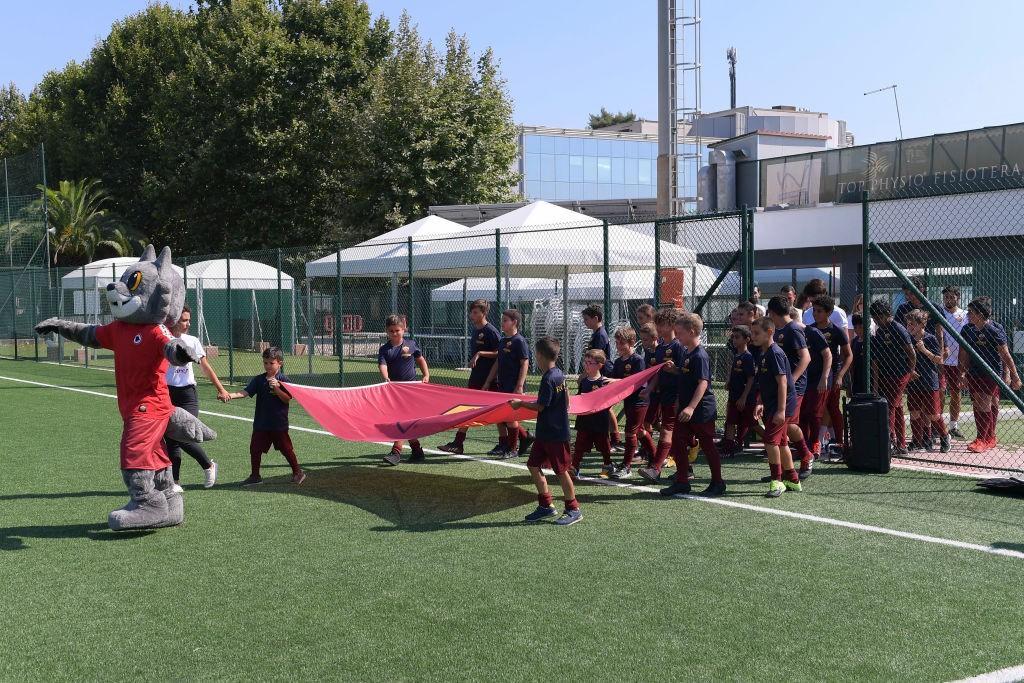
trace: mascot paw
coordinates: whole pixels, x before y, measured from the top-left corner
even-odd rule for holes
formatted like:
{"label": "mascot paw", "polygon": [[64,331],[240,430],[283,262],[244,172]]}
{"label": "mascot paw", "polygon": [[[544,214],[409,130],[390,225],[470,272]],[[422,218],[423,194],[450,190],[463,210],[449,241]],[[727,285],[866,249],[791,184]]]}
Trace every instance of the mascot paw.
{"label": "mascot paw", "polygon": [[111,512],[108,517],[108,524],[111,530],[118,531],[166,526],[168,515],[168,502],[164,493],[155,489],[155,472],[147,470],[122,470],[122,475],[129,490],[130,500],[123,508]]}
{"label": "mascot paw", "polygon": [[217,433],[182,408],[177,407],[172,414],[166,430],[165,437],[183,443],[200,443],[213,440],[217,438]]}
{"label": "mascot paw", "polygon": [[59,319],[55,317],[51,317],[37,324],[34,328],[35,332],[40,335],[44,335],[56,332],[60,329],[59,323]]}

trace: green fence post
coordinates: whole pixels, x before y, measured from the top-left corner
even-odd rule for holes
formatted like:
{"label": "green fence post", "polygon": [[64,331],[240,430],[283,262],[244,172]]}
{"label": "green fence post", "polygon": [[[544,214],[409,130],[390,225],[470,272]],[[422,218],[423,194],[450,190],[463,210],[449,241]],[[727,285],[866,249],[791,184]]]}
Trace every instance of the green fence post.
{"label": "green fence post", "polygon": [[342,276],[341,271],[341,246],[339,243],[336,255],[336,304],[335,308],[336,312],[335,323],[335,351],[338,357],[338,370],[339,386],[344,386],[343,322]]}
{"label": "green fence post", "polygon": [[[86,295],[85,274],[85,267],[83,264],[82,269],[81,286],[83,305],[83,323],[88,323],[88,307]],[[84,357],[84,364],[87,369],[89,366],[89,349],[83,345],[82,349]]]}
{"label": "green fence post", "polygon": [[495,229],[495,278],[496,282],[495,299],[498,310],[499,320],[501,314],[504,309],[502,305],[501,270],[501,250],[500,229]]}
{"label": "green fence post", "polygon": [[17,297],[15,289],[16,286],[14,270],[10,270],[11,289],[11,293],[10,297],[11,305],[12,332],[14,341],[14,357],[16,361],[19,357],[18,350],[17,321]]}
{"label": "green fence post", "polygon": [[229,373],[229,384],[234,384],[234,365],[233,352],[234,342],[233,319],[232,285],[230,252],[225,252],[226,272],[228,333],[228,351]]}
{"label": "green fence post", "polygon": [[753,209],[748,209],[747,228],[748,269],[750,281],[750,296],[753,296],[753,290],[756,278],[755,274],[756,270],[756,258],[755,243],[754,222],[755,218]]}
{"label": "green fence post", "polygon": [[863,373],[863,383],[864,391],[870,393],[872,389],[871,380],[871,351],[872,341],[870,311],[871,297],[870,281],[871,275],[870,256],[871,252],[869,222],[869,209],[868,192],[864,191],[862,195],[862,297],[863,303],[862,314],[865,331]]}
{"label": "green fence post", "polygon": [[282,349],[282,351],[287,353],[287,346],[285,343],[285,334],[282,292],[282,257],[281,248],[276,249],[277,263],[277,307],[278,325],[279,345]]}
{"label": "green fence post", "polygon": [[654,289],[653,304],[656,309],[660,308],[661,265],[661,246],[660,231],[661,221],[655,218],[654,227]]}
{"label": "green fence post", "polygon": [[311,278],[307,275],[306,282],[306,301],[307,339],[307,347],[306,351],[307,357],[308,374],[312,379],[313,371],[313,360],[312,362],[314,348],[313,327],[312,292],[311,291]]}
{"label": "green fence post", "polygon": [[411,235],[407,237],[407,260],[408,290],[408,308],[406,316],[407,320],[407,331],[410,337],[414,338],[415,336],[413,329],[414,321],[415,296],[414,287],[413,254],[413,239]]}
{"label": "green fence post", "polygon": [[609,224],[607,219],[602,219],[603,257],[603,306],[605,325],[611,324],[611,291],[609,246]]}
{"label": "green fence post", "polygon": [[5,156],[4,161],[5,200],[6,198],[6,215],[8,227],[9,239],[8,249],[9,253],[10,266],[13,270],[13,236],[12,223],[10,211],[10,205],[8,177],[8,170],[7,159]]}
{"label": "green fence post", "polygon": [[39,362],[38,336],[34,330],[34,322],[40,318],[37,316],[36,305],[36,299],[34,271],[30,272],[30,321],[33,325],[33,334],[34,356],[35,361]]}

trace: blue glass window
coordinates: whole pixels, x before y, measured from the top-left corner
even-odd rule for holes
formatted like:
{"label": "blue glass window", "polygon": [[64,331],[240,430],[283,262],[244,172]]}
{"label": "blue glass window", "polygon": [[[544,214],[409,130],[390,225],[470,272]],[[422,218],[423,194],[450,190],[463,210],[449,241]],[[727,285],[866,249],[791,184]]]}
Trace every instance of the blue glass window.
{"label": "blue glass window", "polygon": [[584,182],[589,183],[593,183],[597,181],[597,161],[596,157],[590,156],[583,157],[584,163]]}
{"label": "blue glass window", "polygon": [[570,154],[575,155],[583,155],[584,151],[584,141],[582,138],[574,137],[570,139]]}
{"label": "blue glass window", "polygon": [[583,168],[584,164],[584,160],[583,156],[574,156],[569,156],[569,180],[572,182],[582,182],[584,178],[584,173]]}
{"label": "blue glass window", "polygon": [[611,156],[611,140],[599,139],[598,142],[598,156]]}
{"label": "blue glass window", "polygon": [[555,156],[555,177],[556,181],[568,182],[570,180],[569,159],[568,155],[559,154]]}
{"label": "blue glass window", "polygon": [[625,185],[622,182],[614,183],[611,186],[612,197],[617,199],[622,198],[629,198],[626,195]]}
{"label": "blue glass window", "polygon": [[541,172],[540,179],[543,181],[555,181],[555,158],[553,154],[540,154],[541,164]]}
{"label": "blue glass window", "polygon": [[628,184],[636,184],[638,181],[638,160],[634,158],[625,158],[625,182]]}
{"label": "blue glass window", "polygon": [[639,143],[636,141],[625,141],[625,156],[628,158],[637,158],[639,155]]}
{"label": "blue glass window", "polygon": [[541,182],[541,198],[547,200],[554,200],[556,195],[555,182]]}
{"label": "blue glass window", "polygon": [[584,194],[583,199],[589,200],[598,198],[598,192],[596,183],[584,183]]}
{"label": "blue glass window", "polygon": [[639,192],[637,184],[627,184],[625,194],[626,194],[625,198],[631,199],[635,199],[641,196]]}
{"label": "blue glass window", "polygon": [[541,152],[547,154],[555,154],[555,138],[551,136],[542,136],[541,141]]}
{"label": "blue glass window", "polygon": [[584,198],[584,183],[580,182],[570,182],[570,199],[575,200],[580,200]]}
{"label": "blue glass window", "polygon": [[624,157],[625,153],[625,143],[621,140],[615,140],[610,142],[611,150],[611,156],[616,157]]}
{"label": "blue glass window", "polygon": [[612,199],[611,189],[611,185],[607,184],[598,184],[598,199]]}
{"label": "blue glass window", "polygon": [[524,145],[526,153],[540,153],[541,149],[541,145],[539,136],[533,135],[524,135]]}
{"label": "blue glass window", "polygon": [[555,200],[566,200],[570,199],[570,194],[569,187],[570,183],[566,182],[555,182]]}
{"label": "blue glass window", "polygon": [[611,182],[611,157],[597,157],[597,182],[606,184]]}
{"label": "blue glass window", "polygon": [[640,159],[638,162],[638,184],[652,184],[651,165],[651,160],[647,159]]}
{"label": "blue glass window", "polygon": [[570,153],[569,146],[569,138],[563,136],[555,137],[555,153],[558,154],[567,155]]}
{"label": "blue glass window", "polygon": [[529,199],[536,199],[540,197],[540,180],[532,180],[526,182],[526,197]]}
{"label": "blue glass window", "polygon": [[590,138],[584,139],[584,154],[587,156],[597,156],[597,140]]}
{"label": "blue glass window", "polygon": [[540,154],[528,153],[526,156],[525,177],[529,180],[540,180]]}
{"label": "blue glass window", "polygon": [[612,164],[611,169],[611,182],[620,184],[624,183],[624,175],[625,163],[624,159],[613,157],[611,160]]}

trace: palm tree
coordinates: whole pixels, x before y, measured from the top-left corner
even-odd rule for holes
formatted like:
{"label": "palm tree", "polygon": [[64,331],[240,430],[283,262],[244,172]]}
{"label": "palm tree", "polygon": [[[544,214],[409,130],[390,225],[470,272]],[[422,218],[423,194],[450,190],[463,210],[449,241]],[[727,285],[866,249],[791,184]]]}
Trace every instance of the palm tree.
{"label": "palm tree", "polygon": [[115,227],[106,238],[101,240],[97,245],[109,248],[118,256],[130,256],[141,255],[142,251],[149,242],[146,238],[137,235],[127,228],[119,227]]}
{"label": "palm tree", "polygon": [[105,243],[104,230],[110,220],[109,211],[105,208],[111,197],[100,185],[100,181],[95,179],[61,180],[57,189],[38,186],[46,195],[48,224],[57,230],[52,239],[54,264],[62,254],[66,257],[85,257],[88,261],[92,260],[97,247]]}

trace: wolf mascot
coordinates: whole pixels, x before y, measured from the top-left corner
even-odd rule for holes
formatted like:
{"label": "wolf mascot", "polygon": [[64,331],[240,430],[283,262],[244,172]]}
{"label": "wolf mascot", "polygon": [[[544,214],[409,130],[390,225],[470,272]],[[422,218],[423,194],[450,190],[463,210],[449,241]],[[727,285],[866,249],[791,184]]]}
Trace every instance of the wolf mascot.
{"label": "wolf mascot", "polygon": [[34,328],[39,335],[55,332],[84,346],[114,351],[117,393],[123,428],[120,446],[120,468],[131,499],[124,507],[109,513],[108,523],[112,530],[122,530],[173,526],[182,523],[184,516],[183,497],[174,491],[171,464],[164,443],[164,436],[181,442],[196,443],[216,438],[215,433],[183,409],[172,406],[165,380],[168,364],[181,365],[200,360],[191,356],[187,346],[171,335],[165,325],[175,322],[182,313],[185,289],[181,278],[172,267],[170,248],[165,247],[157,258],[153,246],[148,246],[139,262],[127,270],[117,283],[108,284],[106,294],[114,321],[108,325],[97,326],[51,318],[40,323]]}

